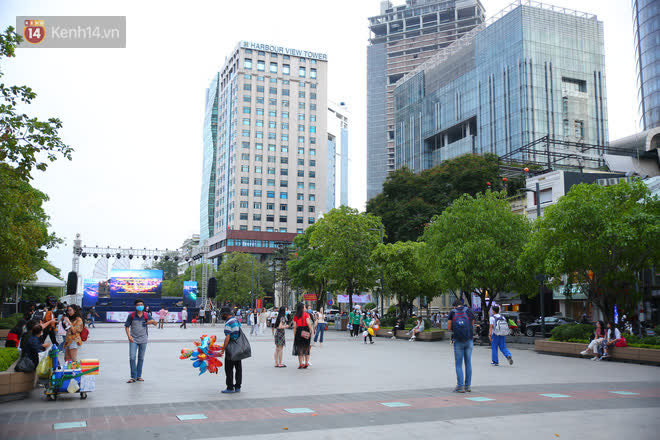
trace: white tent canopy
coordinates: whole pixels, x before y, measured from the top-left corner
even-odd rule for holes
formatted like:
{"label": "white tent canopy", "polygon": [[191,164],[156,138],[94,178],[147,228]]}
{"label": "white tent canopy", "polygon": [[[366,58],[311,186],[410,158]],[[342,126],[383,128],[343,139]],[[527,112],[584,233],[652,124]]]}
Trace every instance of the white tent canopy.
{"label": "white tent canopy", "polygon": [[37,279],[33,281],[24,282],[18,283],[24,286],[45,287],[65,287],[66,283],[52,275],[43,269],[40,269],[36,274]]}

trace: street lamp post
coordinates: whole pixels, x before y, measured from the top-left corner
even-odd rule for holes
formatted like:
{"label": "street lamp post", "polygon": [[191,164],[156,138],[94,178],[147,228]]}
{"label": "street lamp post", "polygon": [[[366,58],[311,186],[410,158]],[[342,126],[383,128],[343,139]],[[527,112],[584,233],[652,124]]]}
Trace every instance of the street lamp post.
{"label": "street lamp post", "polygon": [[[546,276],[542,274],[538,274],[534,277],[540,282],[539,293],[540,304],[541,322],[541,330],[543,338],[545,338],[545,325],[544,302],[544,290],[543,286]],[[528,192],[532,192],[535,194],[536,210],[536,217],[537,219],[541,217],[540,192],[540,188],[538,180],[535,184],[535,189],[523,188],[521,190]],[[527,167],[524,170],[526,175],[529,171]]]}
{"label": "street lamp post", "polygon": [[[381,268],[380,276],[381,292],[381,298],[380,302],[381,308],[381,319],[384,314],[384,276]],[[379,229],[373,228],[368,229],[371,231],[377,231],[377,229],[380,233],[380,243],[383,244],[383,224],[381,223]]]}

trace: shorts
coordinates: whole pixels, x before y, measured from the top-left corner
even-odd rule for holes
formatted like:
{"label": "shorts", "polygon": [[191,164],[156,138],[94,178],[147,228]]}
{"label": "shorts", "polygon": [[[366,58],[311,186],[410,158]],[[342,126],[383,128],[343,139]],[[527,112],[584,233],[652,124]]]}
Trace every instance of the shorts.
{"label": "shorts", "polygon": [[69,349],[78,349],[79,347],[79,345],[74,341],[72,341],[69,345],[64,348]]}

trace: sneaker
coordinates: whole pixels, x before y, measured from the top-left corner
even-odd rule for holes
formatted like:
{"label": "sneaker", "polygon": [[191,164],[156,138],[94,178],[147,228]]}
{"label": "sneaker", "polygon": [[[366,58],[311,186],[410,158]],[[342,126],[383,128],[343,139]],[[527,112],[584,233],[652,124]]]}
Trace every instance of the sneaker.
{"label": "sneaker", "polygon": [[221,391],[221,393],[228,394],[230,394],[236,392],[232,389],[227,388],[227,389]]}
{"label": "sneaker", "polygon": [[370,344],[374,344],[374,341],[370,341]]}
{"label": "sneaker", "polygon": [[588,354],[587,350],[584,350],[579,353],[584,356]]}
{"label": "sneaker", "polygon": [[500,364],[493,362],[492,361],[490,365],[493,366],[497,366]]}
{"label": "sneaker", "polygon": [[234,391],[234,393],[239,393],[241,392],[241,388],[235,388]]}
{"label": "sneaker", "polygon": [[602,357],[598,357],[594,360],[599,361],[600,361],[604,358]]}
{"label": "sneaker", "polygon": [[469,386],[465,386],[465,392],[471,392],[471,387]]}
{"label": "sneaker", "polygon": [[391,339],[396,339],[396,337],[394,336],[392,336]]}
{"label": "sneaker", "polygon": [[465,393],[465,388],[461,386],[457,386],[453,391],[455,393]]}
{"label": "sneaker", "polygon": [[508,356],[507,359],[509,363],[509,365],[513,365],[513,361],[512,356]]}
{"label": "sneaker", "polygon": [[592,358],[591,357],[591,361],[595,361],[600,359],[598,358],[600,357],[596,356]]}

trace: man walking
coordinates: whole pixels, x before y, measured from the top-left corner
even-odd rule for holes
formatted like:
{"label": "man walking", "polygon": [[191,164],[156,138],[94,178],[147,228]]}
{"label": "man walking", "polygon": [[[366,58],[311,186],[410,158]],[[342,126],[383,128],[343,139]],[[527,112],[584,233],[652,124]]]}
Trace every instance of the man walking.
{"label": "man walking", "polygon": [[150,317],[145,311],[144,301],[141,299],[135,299],[135,306],[136,311],[129,314],[125,323],[125,329],[129,344],[130,378],[127,383],[143,382],[142,373],[143,364],[148,340],[148,325],[157,325],[157,322]]}
{"label": "man walking", "polygon": [[[474,316],[470,310],[465,307],[462,299],[457,299],[454,303],[454,308],[450,313],[448,319],[448,330],[453,332],[452,337],[454,348],[456,376],[457,376],[457,385],[453,392],[461,393],[471,392],[471,380],[472,374],[471,361],[471,357],[473,346],[473,328]],[[463,362],[465,365],[465,378],[463,371]]]}
{"label": "man walking", "polygon": [[158,313],[159,319],[158,324],[158,328],[163,329],[164,329],[165,318],[166,319],[168,315],[168,311],[162,304],[161,308]]}
{"label": "man walking", "polygon": [[188,316],[187,307],[183,307],[181,314],[182,318],[182,324],[180,325],[180,329],[182,326],[185,330],[187,327],[186,328],[186,323]]}
{"label": "man walking", "polygon": [[492,307],[494,314],[490,317],[489,324],[489,338],[491,342],[492,359],[491,366],[499,366],[498,353],[498,348],[512,366],[513,360],[511,354],[507,348],[505,340],[506,335],[510,335],[510,330],[506,319],[499,314],[500,308],[496,305]]}
{"label": "man walking", "polygon": [[[233,361],[225,354],[225,363],[224,363],[226,378],[226,389],[221,392],[227,394],[234,393],[240,393],[242,382],[242,365],[241,360]],[[225,338],[222,348],[224,353],[226,354],[226,349],[231,340],[236,340],[239,336],[241,327],[238,319],[233,314],[230,308],[222,308],[221,313],[222,319],[226,321],[224,330]],[[234,376],[234,369],[235,371],[235,379]]]}

